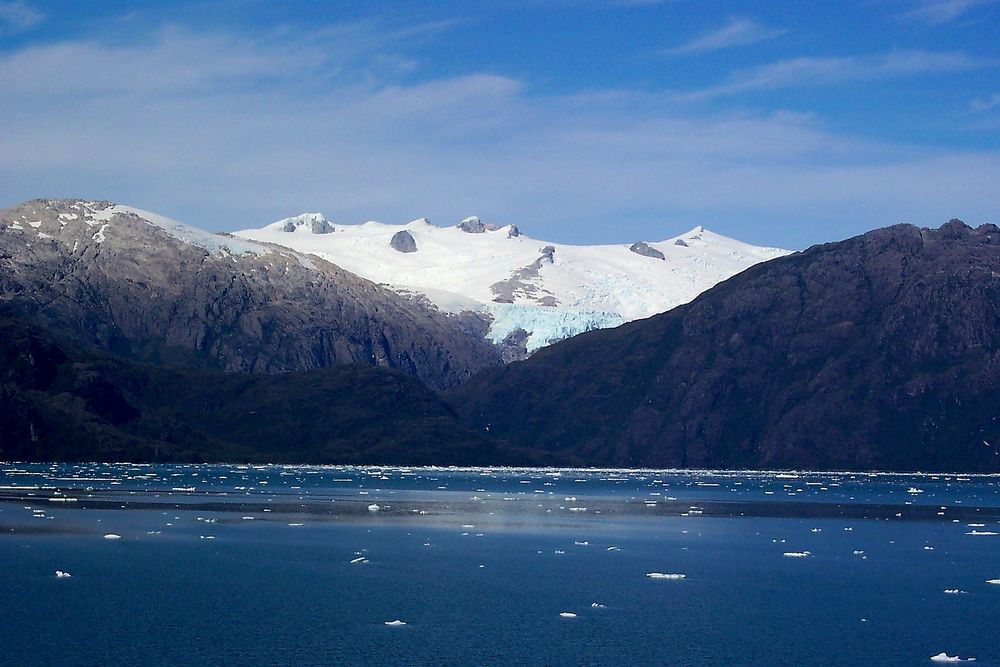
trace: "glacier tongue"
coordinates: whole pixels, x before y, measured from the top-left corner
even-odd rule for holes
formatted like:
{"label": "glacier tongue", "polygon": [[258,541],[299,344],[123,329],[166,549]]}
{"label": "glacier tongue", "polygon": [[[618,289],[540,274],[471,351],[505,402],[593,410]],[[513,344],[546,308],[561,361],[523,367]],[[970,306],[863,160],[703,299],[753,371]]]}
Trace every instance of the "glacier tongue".
{"label": "glacier tongue", "polygon": [[[755,246],[713,233],[700,226],[678,236],[658,242],[638,241],[631,243],[585,246],[552,243],[526,236],[511,225],[501,227],[471,216],[454,226],[438,227],[421,218],[400,226],[371,221],[355,225],[334,224],[319,214],[303,214],[262,227],[233,233],[244,239],[285,245],[300,252],[314,254],[356,274],[407,295],[421,295],[442,311],[456,313],[470,309],[492,320],[486,337],[498,343],[520,328],[526,332],[528,353],[559,340],[593,329],[610,327],[658,313],[688,302],[707,289],[757,263],[789,253],[785,250]],[[415,249],[399,253],[391,243],[403,231],[413,239]],[[334,233],[309,233],[321,219]]]}

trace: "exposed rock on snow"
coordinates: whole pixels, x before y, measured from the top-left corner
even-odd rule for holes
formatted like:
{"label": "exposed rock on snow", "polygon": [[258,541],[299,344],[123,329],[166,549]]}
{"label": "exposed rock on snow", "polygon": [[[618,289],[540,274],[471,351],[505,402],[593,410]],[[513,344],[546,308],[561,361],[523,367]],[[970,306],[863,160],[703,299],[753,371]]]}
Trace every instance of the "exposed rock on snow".
{"label": "exposed rock on snow", "polygon": [[653,248],[645,242],[641,241],[632,244],[628,249],[632,252],[642,256],[649,257],[661,260],[665,260],[665,255],[660,251]]}
{"label": "exposed rock on snow", "polygon": [[404,230],[396,233],[390,238],[390,247],[399,252],[404,253],[412,253],[417,251],[417,246],[414,238],[409,231]]}

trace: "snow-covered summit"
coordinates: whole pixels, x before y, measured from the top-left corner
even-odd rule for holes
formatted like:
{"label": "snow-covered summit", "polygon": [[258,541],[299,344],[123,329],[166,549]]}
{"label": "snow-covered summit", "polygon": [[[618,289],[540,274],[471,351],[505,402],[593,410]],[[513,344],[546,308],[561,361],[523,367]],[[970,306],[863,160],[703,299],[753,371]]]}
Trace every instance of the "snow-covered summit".
{"label": "snow-covered summit", "polygon": [[[528,332],[528,352],[588,329],[608,327],[655,314],[687,302],[721,281],[761,261],[787,254],[786,250],[753,246],[697,227],[684,234],[655,242],[587,246],[552,243],[521,234],[517,227],[492,225],[473,215],[452,226],[438,227],[421,218],[400,226],[372,221],[357,225],[331,225],[333,233],[312,233],[307,229],[318,214],[305,214],[260,228],[234,232],[238,237],[283,245],[324,258],[352,272],[406,294],[421,294],[442,310],[456,313],[467,309],[488,315],[493,322],[487,336],[498,342],[519,328]],[[413,239],[405,251],[399,251],[401,231]]]}
{"label": "snow-covered summit", "polygon": [[321,234],[332,233],[335,229],[332,223],[321,213],[305,213],[293,217],[280,220],[267,226],[266,229],[273,229],[288,233],[302,232],[307,233]]}

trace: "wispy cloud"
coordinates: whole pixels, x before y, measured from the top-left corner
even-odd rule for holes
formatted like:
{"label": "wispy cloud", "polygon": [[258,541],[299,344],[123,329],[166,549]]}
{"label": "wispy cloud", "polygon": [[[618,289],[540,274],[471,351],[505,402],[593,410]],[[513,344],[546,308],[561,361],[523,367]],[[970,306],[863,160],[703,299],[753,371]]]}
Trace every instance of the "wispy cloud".
{"label": "wispy cloud", "polygon": [[791,87],[824,85],[970,70],[998,64],[993,61],[980,60],[961,53],[917,51],[894,51],[889,53],[865,56],[829,57],[802,57],[787,59],[738,72],[725,83],[686,93],[677,94],[676,99],[694,101],[759,90],[773,90]]}
{"label": "wispy cloud", "polygon": [[[383,73],[372,65],[387,54],[407,59],[409,40],[375,22],[313,33],[297,32],[294,39],[163,29],[124,46],[108,42],[61,42],[0,54],[0,118],[0,175],[2,206],[39,196],[86,196],[124,201],[211,229],[242,229],[306,210],[321,210],[340,223],[379,219],[396,223],[425,215],[444,225],[474,213],[499,223],[515,222],[531,235],[574,243],[666,238],[700,222],[755,242],[790,245],[832,239],[904,219],[930,224],[960,215],[980,221],[1000,209],[1000,194],[992,183],[1000,168],[1000,153],[935,150],[876,143],[827,130],[817,119],[785,113],[690,113],[664,102],[661,95],[625,90],[542,96],[518,79],[487,72],[429,78]],[[757,86],[798,81],[821,66],[815,64],[783,74],[756,72]],[[865,65],[884,71],[927,70],[882,56]],[[832,68],[840,77],[861,67],[851,59]],[[937,68],[964,66],[965,61],[943,58]]]}
{"label": "wispy cloud", "polygon": [[916,20],[934,25],[942,25],[953,21],[963,16],[977,8],[995,3],[996,0],[914,0],[913,7],[901,14],[906,18]]}
{"label": "wispy cloud", "polygon": [[15,34],[27,31],[44,19],[44,14],[21,1],[20,0],[0,2],[0,36]]}
{"label": "wispy cloud", "polygon": [[1000,93],[995,93],[986,98],[977,99],[972,102],[970,106],[973,111],[980,112],[986,112],[998,107],[1000,107]]}
{"label": "wispy cloud", "polygon": [[769,40],[787,33],[784,29],[769,27],[751,19],[739,17],[730,17],[726,24],[715,30],[704,33],[681,45],[663,50],[663,55],[688,55],[720,50],[740,46],[744,46]]}

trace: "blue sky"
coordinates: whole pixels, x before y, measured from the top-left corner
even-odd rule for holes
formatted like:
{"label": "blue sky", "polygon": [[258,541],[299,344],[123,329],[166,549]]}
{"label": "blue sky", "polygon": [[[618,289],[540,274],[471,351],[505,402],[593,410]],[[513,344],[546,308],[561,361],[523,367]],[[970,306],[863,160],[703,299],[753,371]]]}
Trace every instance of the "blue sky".
{"label": "blue sky", "polygon": [[305,211],[321,211],[337,223],[402,222],[421,216],[445,226],[473,213],[498,224],[516,223],[531,236],[568,243],[627,242],[668,238],[698,224],[754,243],[800,248],[902,221],[934,227],[955,216],[975,225],[1000,219],[1000,0],[854,0],[788,3],[699,0],[510,0],[506,2],[353,2],[175,1],[140,6],[127,2],[0,2],[0,207],[37,197],[103,198],[147,208],[214,231],[246,228]]}

